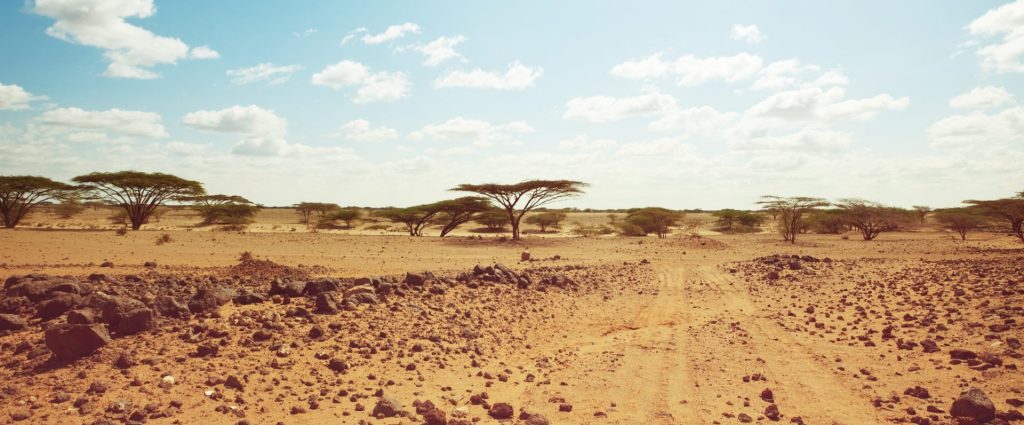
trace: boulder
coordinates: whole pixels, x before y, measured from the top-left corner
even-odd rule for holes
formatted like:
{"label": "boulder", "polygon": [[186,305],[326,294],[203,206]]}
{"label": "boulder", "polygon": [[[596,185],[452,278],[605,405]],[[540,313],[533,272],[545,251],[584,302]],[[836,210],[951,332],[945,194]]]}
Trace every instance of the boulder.
{"label": "boulder", "polygon": [[197,291],[190,300],[188,304],[189,311],[195,314],[201,313],[213,310],[231,301],[236,294],[234,290],[230,288],[222,286],[216,286],[208,288],[202,288]]}
{"label": "boulder", "polygon": [[242,289],[233,299],[233,303],[240,305],[260,304],[266,301],[266,298],[263,296],[252,292],[248,290]]}
{"label": "boulder", "polygon": [[11,314],[0,314],[0,331],[17,331],[27,328],[27,321],[20,316]]}
{"label": "boulder", "polygon": [[372,416],[379,417],[394,417],[400,414],[403,410],[402,404],[394,397],[386,396],[382,396],[377,402],[372,412]]}
{"label": "boulder", "polygon": [[962,417],[971,418],[980,423],[985,423],[995,419],[995,409],[994,405],[984,392],[976,388],[972,388],[960,394],[958,398],[954,401],[950,410],[950,414],[955,417]]}
{"label": "boulder", "polygon": [[118,323],[110,328],[117,335],[130,335],[139,333],[151,329],[155,326],[154,313],[150,308],[139,308],[125,313],[117,322]]}
{"label": "boulder", "polygon": [[411,286],[421,286],[425,283],[426,279],[425,274],[414,273],[408,272],[405,277],[404,282],[405,283]]}
{"label": "boulder", "polygon": [[314,297],[324,292],[332,292],[337,291],[341,288],[337,280],[331,279],[319,279],[321,280],[311,281],[306,283],[302,291],[302,294],[308,297]]}
{"label": "boulder", "polygon": [[69,311],[67,315],[67,322],[74,324],[88,324],[97,323],[101,320],[98,314],[93,308],[81,308]]}
{"label": "boulder", "polygon": [[56,357],[63,359],[75,359],[89,355],[110,342],[110,337],[105,327],[101,324],[63,324],[49,328],[45,333],[45,344]]}
{"label": "boulder", "polygon": [[41,302],[37,307],[37,313],[42,320],[46,321],[59,317],[82,303],[82,297],[73,293],[58,293],[52,298]]}
{"label": "boulder", "polygon": [[322,314],[337,314],[343,301],[338,299],[338,294],[334,292],[327,292],[317,295],[315,302],[315,312]]}
{"label": "boulder", "polygon": [[175,297],[164,295],[158,295],[153,302],[153,307],[160,316],[173,318],[186,319],[190,316],[190,312],[188,306],[181,300]]}
{"label": "boulder", "polygon": [[101,305],[102,315],[102,321],[110,325],[111,329],[118,329],[120,321],[135,317],[136,311],[149,308],[144,303],[132,298],[120,296],[113,296],[101,293],[93,296],[93,303]]}
{"label": "boulder", "polygon": [[376,304],[377,302],[376,291],[371,286],[356,286],[345,291],[343,297],[344,299],[356,304],[362,303],[369,304]]}
{"label": "boulder", "polygon": [[495,403],[488,411],[489,416],[495,419],[507,419],[512,418],[513,414],[513,408],[510,404],[506,403]]}
{"label": "boulder", "polygon": [[306,282],[299,282],[285,281],[281,279],[276,279],[272,282],[269,295],[282,295],[290,297],[300,297],[304,292],[306,286]]}

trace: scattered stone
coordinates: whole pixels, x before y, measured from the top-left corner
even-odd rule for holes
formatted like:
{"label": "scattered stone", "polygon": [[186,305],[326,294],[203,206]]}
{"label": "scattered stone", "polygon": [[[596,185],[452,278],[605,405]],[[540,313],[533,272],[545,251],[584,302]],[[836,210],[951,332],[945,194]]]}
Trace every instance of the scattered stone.
{"label": "scattered stone", "polygon": [[964,392],[954,401],[950,410],[950,414],[955,417],[962,417],[971,418],[980,423],[985,423],[995,419],[995,409],[994,405],[984,392],[976,388],[972,388]]}
{"label": "scattered stone", "polygon": [[89,355],[110,342],[110,337],[105,327],[100,324],[85,325],[81,324],[64,324],[51,327],[46,331],[44,339],[47,346],[59,359],[74,359]]}

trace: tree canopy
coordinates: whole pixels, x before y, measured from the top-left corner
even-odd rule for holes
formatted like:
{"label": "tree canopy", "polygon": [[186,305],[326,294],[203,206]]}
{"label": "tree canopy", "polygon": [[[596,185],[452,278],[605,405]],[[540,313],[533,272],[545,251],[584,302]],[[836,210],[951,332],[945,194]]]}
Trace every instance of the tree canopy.
{"label": "tree canopy", "polygon": [[838,210],[842,221],[860,232],[864,240],[874,240],[881,232],[894,230],[904,223],[906,218],[906,211],[873,202],[857,199],[841,199],[835,204]]}
{"label": "tree canopy", "polygon": [[827,200],[821,198],[800,196],[787,197],[764,195],[758,203],[767,212],[777,218],[779,226],[779,231],[783,236],[784,240],[795,244],[796,236],[805,225],[804,221],[806,213],[831,205]]}
{"label": "tree canopy", "polygon": [[1024,192],[1020,192],[1016,197],[992,200],[968,200],[963,202],[971,205],[980,213],[1005,221],[1009,224],[1011,233],[1024,243]]}
{"label": "tree canopy", "polygon": [[83,185],[93,197],[124,208],[130,221],[133,230],[138,230],[141,226],[158,207],[169,201],[186,197],[205,195],[205,191],[201,183],[164,173],[150,173],[134,171],[122,171],[118,172],[96,172],[76,177],[72,180]]}
{"label": "tree canopy", "polygon": [[535,208],[563,199],[579,196],[588,185],[580,181],[564,180],[530,180],[513,184],[461,184],[450,190],[477,193],[492,200],[505,210],[512,228],[513,240],[520,240],[520,222],[524,215]]}
{"label": "tree canopy", "polygon": [[683,219],[685,214],[680,212],[658,207],[648,207],[639,209],[631,210],[625,218],[625,222],[642,230],[643,234],[654,233],[660,238],[666,237],[669,232],[671,227],[677,225],[679,221]]}
{"label": "tree canopy", "polygon": [[0,176],[0,214],[5,228],[13,228],[33,209],[40,204],[46,202],[59,201],[70,197],[80,188],[43,177],[33,176]]}
{"label": "tree canopy", "polygon": [[433,205],[441,212],[435,220],[442,228],[440,234],[442,238],[458,227],[466,223],[474,220],[482,213],[494,207],[490,203],[487,198],[468,196],[439,202]]}
{"label": "tree canopy", "polygon": [[976,209],[968,208],[954,208],[935,211],[935,219],[946,228],[959,234],[962,240],[966,240],[966,236],[968,232],[978,229],[987,222],[987,218],[979,213]]}
{"label": "tree canopy", "polygon": [[528,216],[525,221],[528,224],[533,224],[538,226],[542,232],[546,232],[549,227],[556,227],[567,218],[567,214],[563,212],[553,211],[544,211],[546,212],[541,212]]}

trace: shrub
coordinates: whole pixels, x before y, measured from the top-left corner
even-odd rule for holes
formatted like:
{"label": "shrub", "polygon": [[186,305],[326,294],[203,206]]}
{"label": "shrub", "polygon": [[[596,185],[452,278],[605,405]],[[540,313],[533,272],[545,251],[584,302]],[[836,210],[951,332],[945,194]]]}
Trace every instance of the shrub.
{"label": "shrub", "polygon": [[533,224],[540,227],[541,232],[546,232],[548,227],[557,227],[562,221],[566,219],[567,215],[561,212],[542,212],[527,217],[525,221],[528,224]]}

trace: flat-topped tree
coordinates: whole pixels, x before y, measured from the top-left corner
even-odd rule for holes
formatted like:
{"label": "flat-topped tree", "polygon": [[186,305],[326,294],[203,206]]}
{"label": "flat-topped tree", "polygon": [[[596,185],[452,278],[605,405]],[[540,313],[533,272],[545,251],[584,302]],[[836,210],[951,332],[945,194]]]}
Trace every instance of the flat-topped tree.
{"label": "flat-topped tree", "polygon": [[246,198],[235,195],[214,194],[210,195],[190,196],[178,198],[177,201],[191,203],[194,210],[203,218],[201,225],[219,224],[240,225],[251,223],[260,209]]}
{"label": "flat-topped tree", "polygon": [[83,185],[94,197],[123,208],[126,212],[133,230],[138,230],[148,219],[158,207],[170,201],[187,197],[205,195],[202,183],[163,173],[149,173],[134,171],[121,171],[119,172],[96,172],[76,177],[72,180]]}
{"label": "flat-topped tree", "polygon": [[462,197],[455,199],[443,201],[434,204],[440,212],[435,221],[442,226],[440,233],[440,237],[444,237],[458,227],[468,222],[475,220],[483,212],[493,208],[488,199],[481,197],[471,197]]}
{"label": "flat-topped tree", "polygon": [[857,199],[841,199],[835,205],[838,209],[840,218],[843,222],[859,231],[865,241],[869,241],[874,239],[882,232],[898,228],[904,223],[906,215],[905,211],[873,202]]}
{"label": "flat-topped tree", "polygon": [[4,227],[13,228],[33,209],[41,203],[68,199],[80,188],[43,177],[31,176],[0,176],[0,218],[2,218]]}
{"label": "flat-topped tree", "polygon": [[821,198],[800,196],[792,197],[785,197],[770,195],[761,196],[761,201],[757,202],[767,212],[778,219],[779,230],[785,241],[795,244],[796,236],[805,224],[804,219],[806,214],[819,208],[830,206],[829,202]]}
{"label": "flat-topped tree", "polygon": [[302,202],[294,206],[300,218],[302,223],[315,227],[319,225],[320,221],[327,215],[342,208],[338,205],[333,203],[307,202]]}
{"label": "flat-topped tree", "polygon": [[375,215],[382,217],[396,223],[401,223],[405,225],[408,231],[410,236],[422,236],[422,230],[441,212],[431,204],[404,208],[389,208],[377,211]]}
{"label": "flat-topped tree", "polygon": [[925,224],[926,216],[933,210],[927,206],[911,206],[918,219],[921,225]]}
{"label": "flat-topped tree", "polygon": [[531,180],[513,184],[462,184],[450,190],[477,193],[492,200],[505,210],[512,228],[513,240],[520,240],[520,222],[524,215],[535,208],[560,200],[581,195],[587,184],[579,181],[563,180]]}
{"label": "flat-topped tree", "polygon": [[1010,226],[1011,232],[1024,243],[1024,192],[1020,192],[1016,197],[992,200],[968,200],[963,202],[971,205],[980,213],[1006,221]]}

